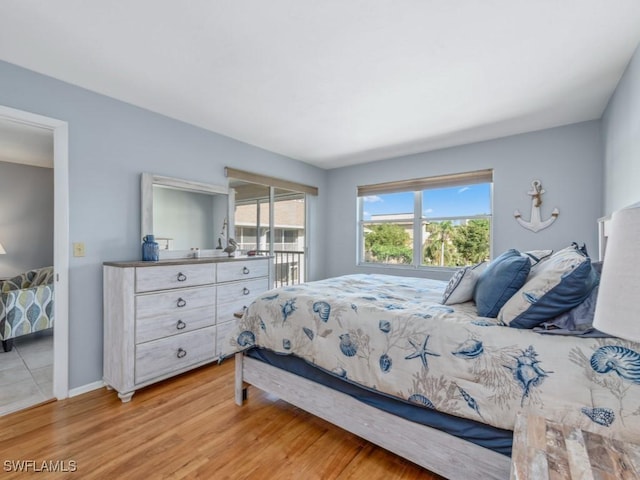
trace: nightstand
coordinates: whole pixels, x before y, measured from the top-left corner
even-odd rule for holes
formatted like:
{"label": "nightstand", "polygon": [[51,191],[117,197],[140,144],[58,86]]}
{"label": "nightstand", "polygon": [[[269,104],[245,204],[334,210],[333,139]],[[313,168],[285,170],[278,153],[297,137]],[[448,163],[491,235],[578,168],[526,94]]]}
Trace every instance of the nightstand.
{"label": "nightstand", "polygon": [[538,415],[522,413],[517,416],[514,432],[512,455],[511,480],[567,479],[640,479],[640,445],[615,439],[550,420]]}

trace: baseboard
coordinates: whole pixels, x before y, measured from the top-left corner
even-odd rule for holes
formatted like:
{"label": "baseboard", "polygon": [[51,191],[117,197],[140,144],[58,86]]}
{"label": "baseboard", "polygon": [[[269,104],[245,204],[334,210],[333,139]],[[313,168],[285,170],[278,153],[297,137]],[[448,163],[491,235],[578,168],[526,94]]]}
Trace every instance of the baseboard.
{"label": "baseboard", "polygon": [[99,389],[105,386],[104,381],[98,381],[88,384],[75,388],[69,390],[69,397],[74,397],[95,390]]}

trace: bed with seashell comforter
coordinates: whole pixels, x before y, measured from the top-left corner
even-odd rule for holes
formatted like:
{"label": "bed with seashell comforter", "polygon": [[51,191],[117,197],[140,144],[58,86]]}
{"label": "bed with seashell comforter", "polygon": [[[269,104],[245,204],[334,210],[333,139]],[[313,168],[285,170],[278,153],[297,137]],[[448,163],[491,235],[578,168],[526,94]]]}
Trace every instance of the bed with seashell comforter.
{"label": "bed with seashell comforter", "polygon": [[445,283],[427,279],[381,275],[355,274],[273,290],[257,298],[249,307],[228,339],[230,351],[258,348],[301,359],[336,378],[412,405],[508,431],[513,430],[516,413],[522,409],[552,410],[563,420],[586,427],[592,426],[609,431],[640,432],[640,345],[615,338],[589,338],[543,335],[531,331],[506,327],[494,318],[478,317],[473,302],[450,306],[439,304]]}

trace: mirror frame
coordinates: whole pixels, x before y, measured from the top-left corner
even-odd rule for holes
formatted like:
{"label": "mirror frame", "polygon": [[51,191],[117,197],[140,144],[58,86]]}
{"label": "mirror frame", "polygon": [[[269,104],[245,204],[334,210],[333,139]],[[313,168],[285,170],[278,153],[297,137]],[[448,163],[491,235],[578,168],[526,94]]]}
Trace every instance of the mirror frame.
{"label": "mirror frame", "polygon": [[[235,190],[224,186],[203,183],[177,178],[158,175],[150,173],[142,173],[141,178],[141,229],[140,242],[146,234],[154,234],[153,223],[153,186],[158,185],[196,193],[213,194],[227,195],[227,239],[234,230],[234,198]],[[181,258],[189,258],[192,253],[190,250],[160,250],[159,255],[160,260],[164,259]],[[222,256],[220,250],[212,249],[202,249],[200,252],[201,257],[207,257]]]}

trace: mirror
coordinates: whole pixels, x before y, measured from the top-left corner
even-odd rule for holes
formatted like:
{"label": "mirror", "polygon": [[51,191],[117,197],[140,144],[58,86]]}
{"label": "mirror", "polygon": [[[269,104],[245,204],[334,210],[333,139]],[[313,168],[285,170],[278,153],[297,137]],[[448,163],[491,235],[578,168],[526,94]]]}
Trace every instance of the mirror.
{"label": "mirror", "polygon": [[153,234],[160,247],[160,259],[179,258],[190,257],[193,253],[192,248],[200,248],[200,256],[209,256],[227,255],[218,246],[226,247],[226,243],[230,229],[228,225],[233,225],[233,189],[229,189],[225,186],[212,185],[143,172],[141,182],[142,213],[141,218],[141,238],[149,234]]}

